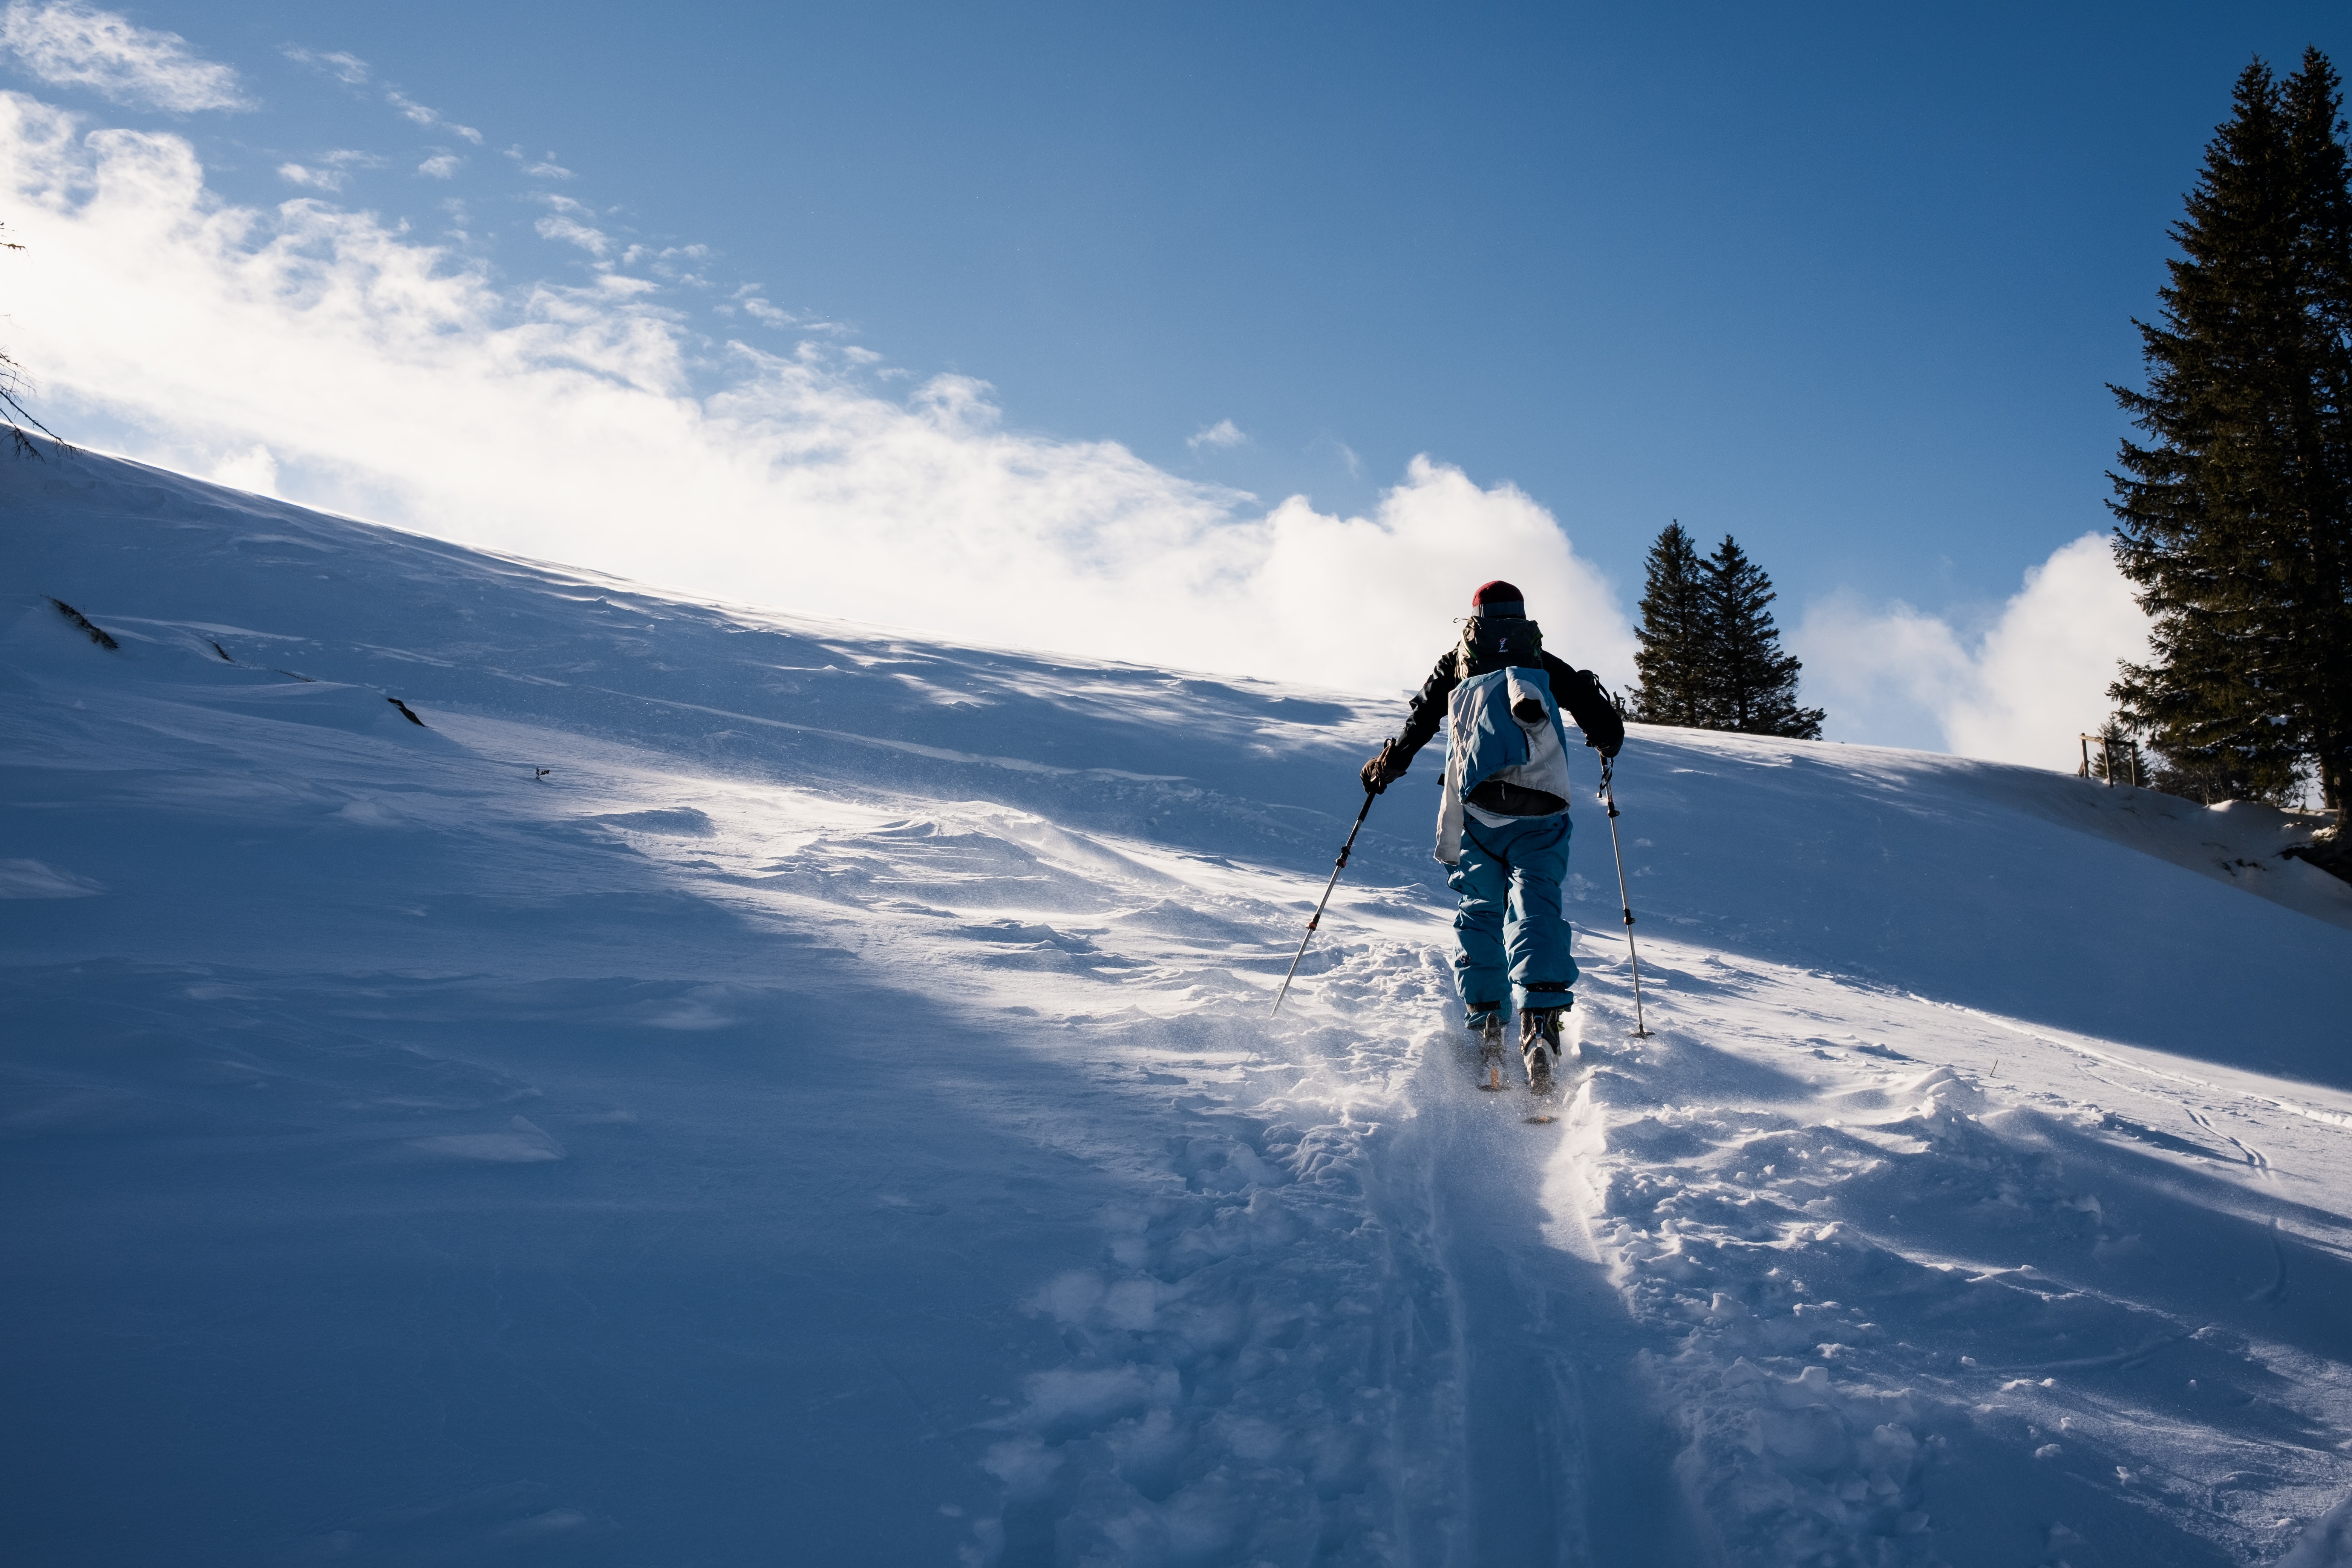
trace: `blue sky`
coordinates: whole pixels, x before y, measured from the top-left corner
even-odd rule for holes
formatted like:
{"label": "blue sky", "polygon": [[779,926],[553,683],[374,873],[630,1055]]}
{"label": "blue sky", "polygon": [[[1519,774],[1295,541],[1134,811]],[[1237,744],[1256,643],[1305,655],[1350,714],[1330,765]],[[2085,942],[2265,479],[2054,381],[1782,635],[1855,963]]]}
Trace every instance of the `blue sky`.
{"label": "blue sky", "polygon": [[[217,197],[262,208],[298,194],[382,214],[510,287],[633,269],[691,330],[786,353],[797,341],[856,346],[883,395],[948,372],[990,383],[1003,427],[1052,442],[1115,442],[1159,471],[1349,517],[1373,513],[1418,453],[1546,508],[1629,613],[1646,543],[1670,516],[1708,539],[1736,532],[1778,579],[1784,626],[1839,605],[1857,625],[1894,610],[1934,618],[1974,658],[2032,570],[2105,520],[2104,473],[2123,427],[2103,384],[2138,374],[2132,315],[2151,310],[2171,223],[2238,68],[2257,53],[2287,68],[2307,42],[2352,65],[2352,12],[2319,5],[1900,8],[1238,6],[463,6],[151,5],[121,15],[236,71],[249,110],[144,116],[193,143]],[[90,90],[17,71],[19,88],[113,123]],[[1854,737],[1937,743],[1932,700],[1910,717]],[[1444,626],[1359,624],[1364,637],[1443,642]],[[705,393],[732,374],[720,357],[688,355]],[[289,163],[325,180],[297,193]]]}
{"label": "blue sky", "polygon": [[[1121,441],[1150,460],[1260,491],[1360,508],[1419,451],[1518,485],[1583,528],[1584,548],[1622,577],[1667,516],[1750,539],[1793,597],[1834,582],[1932,604],[2006,596],[2023,566],[2103,518],[2104,473],[2121,427],[2103,384],[2137,374],[2131,315],[2150,310],[2170,224],[2239,67],[2256,52],[2286,64],[2309,41],[2352,63],[2352,15],[2338,5],[1924,8],[931,5],[717,7],[419,5],[152,6],[133,15],[186,34],[266,82],[275,114],[251,146],[260,172],[315,143],[384,139],[379,115],[275,60],[281,41],[350,51],[504,145],[556,153],[581,191],[646,238],[702,244],[787,310],[847,322],[895,362],[987,378],[1021,425]],[[1241,449],[1188,449],[1185,438],[1228,417],[1251,438]],[[500,244],[525,244],[532,212],[485,222]],[[396,167],[368,199],[422,207]]]}

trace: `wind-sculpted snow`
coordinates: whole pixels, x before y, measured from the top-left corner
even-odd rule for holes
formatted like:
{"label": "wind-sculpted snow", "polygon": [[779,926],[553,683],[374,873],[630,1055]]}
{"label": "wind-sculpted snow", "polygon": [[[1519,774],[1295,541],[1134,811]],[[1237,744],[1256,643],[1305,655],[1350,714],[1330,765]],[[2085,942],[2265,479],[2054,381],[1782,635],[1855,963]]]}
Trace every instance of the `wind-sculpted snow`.
{"label": "wind-sculpted snow", "polygon": [[1354,771],[1402,703],[924,641],[914,635],[717,605],[384,531],[97,458],[0,466],[5,837],[0,840],[0,1167],[12,1247],[0,1309],[12,1416],[6,1554],[17,1562],[1200,1564],[2344,1563],[2352,1456],[2352,1069],[2346,889],[2276,852],[2294,821],[1946,757],[1636,728],[1618,773],[1653,1035],[1636,1038],[1603,820],[1580,801],[1574,871],[1585,1073],[1557,1123],[1477,1091],[1455,1029],[1427,763],[1379,804],[1281,1020],[1265,1011],[1356,802]]}

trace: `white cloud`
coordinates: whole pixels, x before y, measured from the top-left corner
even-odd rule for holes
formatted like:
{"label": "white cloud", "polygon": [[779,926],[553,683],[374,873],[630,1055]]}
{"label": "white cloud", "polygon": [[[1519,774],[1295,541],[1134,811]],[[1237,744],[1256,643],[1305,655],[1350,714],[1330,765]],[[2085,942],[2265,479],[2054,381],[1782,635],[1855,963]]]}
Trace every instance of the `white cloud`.
{"label": "white cloud", "polygon": [[541,236],[573,245],[601,258],[611,249],[611,241],[604,233],[568,217],[552,216],[539,219],[535,226]]}
{"label": "white cloud", "polygon": [[339,192],[344,187],[347,171],[352,168],[378,168],[385,162],[381,156],[362,151],[344,149],[328,152],[320,159],[323,168],[310,167],[290,162],[278,166],[277,172],[281,178],[299,186],[331,192]]}
{"label": "white cloud", "polygon": [[267,495],[277,495],[278,464],[268,446],[257,444],[214,463],[205,476],[215,482],[241,489]]}
{"label": "white cloud", "polygon": [[450,179],[464,162],[464,158],[453,153],[440,153],[425,160],[418,164],[416,172],[421,175],[439,179]]}
{"label": "white cloud", "polygon": [[681,261],[698,261],[709,256],[709,247],[701,244],[656,248],[637,243],[629,247],[621,258],[623,265],[646,264],[657,277],[670,282],[698,289],[707,289],[711,286],[706,275],[682,268]]}
{"label": "white cloud", "polygon": [[1942,749],[1946,744],[1941,715],[1970,670],[1970,660],[1952,626],[1899,603],[1875,606],[1843,590],[1810,605],[1802,622],[1786,631],[1785,645],[1801,658],[1801,700],[1828,710],[1824,733],[1830,738],[1927,749]]}
{"label": "white cloud", "polygon": [[348,85],[363,85],[369,79],[372,70],[367,62],[344,51],[315,52],[294,45],[287,45],[280,50],[284,57],[333,77]]}
{"label": "white cloud", "polygon": [[519,144],[503,150],[504,155],[518,164],[526,175],[535,177],[566,179],[573,177],[573,172],[554,163],[555,153],[549,151],[544,161],[530,162]]}
{"label": "white cloud", "polygon": [[763,299],[751,298],[742,300],[742,309],[756,319],[769,325],[781,327],[792,324],[794,319],[791,314]]}
{"label": "white cloud", "polygon": [[1196,451],[1204,447],[1214,449],[1229,448],[1245,443],[1249,437],[1229,418],[1224,418],[1213,426],[1203,427],[1187,439],[1187,446]]}
{"label": "white cloud", "polygon": [[54,0],[37,8],[26,0],[16,0],[0,12],[0,46],[14,53],[30,73],[45,82],[89,88],[113,101],[180,112],[254,108],[242,91],[235,70],[195,56],[179,35],[139,27],[119,14],[96,9],[75,0]]}
{"label": "white cloud", "polygon": [[277,172],[280,178],[299,186],[337,193],[342,188],[346,177],[341,170],[333,168],[318,169],[289,162],[279,165]]}
{"label": "white cloud", "polygon": [[425,127],[446,129],[478,146],[482,145],[484,139],[480,131],[448,120],[435,110],[410,99],[397,90],[386,89],[385,100],[413,123]]}
{"label": "white cloud", "polygon": [[2120,661],[2147,657],[2148,623],[2115,563],[2106,536],[2092,532],[2060,548],[2034,569],[1981,636],[1969,637],[1947,621],[1898,602],[1874,610],[1846,595],[1815,605],[1788,641],[1804,661],[1806,700],[1830,710],[1829,733],[1909,745],[1940,745],[1965,755],[2055,768],[2073,766],[2078,732],[2095,729],[2114,708],[2106,690]]}
{"label": "white cloud", "polygon": [[[0,202],[38,225],[41,244],[23,255],[13,350],[42,374],[54,404],[137,431],[137,455],[186,468],[222,450],[267,446],[287,497],[445,537],[743,600],[930,628],[952,636],[1354,687],[1401,688],[1423,677],[1478,581],[1507,575],[1526,588],[1554,647],[1621,684],[1630,676],[1631,634],[1610,589],[1542,508],[1508,485],[1484,489],[1457,470],[1420,458],[1367,516],[1330,516],[1296,497],[1267,511],[1237,491],[1177,479],[1114,443],[1053,440],[1004,430],[985,383],[943,374],[898,401],[875,394],[818,338],[786,354],[705,343],[643,291],[494,283],[488,274],[373,217],[307,199],[268,211],[235,206],[207,190],[192,148],[178,137],[108,129],[85,137],[74,118],[16,94],[0,94]],[[715,392],[697,389],[695,365],[716,353],[730,378]]]}

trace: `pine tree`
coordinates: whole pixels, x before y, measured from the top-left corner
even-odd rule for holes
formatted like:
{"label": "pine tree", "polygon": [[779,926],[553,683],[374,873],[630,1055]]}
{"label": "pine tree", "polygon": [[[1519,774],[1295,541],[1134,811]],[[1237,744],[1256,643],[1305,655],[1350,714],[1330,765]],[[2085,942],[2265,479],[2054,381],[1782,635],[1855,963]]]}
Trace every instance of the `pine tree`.
{"label": "pine tree", "polygon": [[2330,805],[2344,802],[2352,747],[2352,196],[2341,134],[2339,83],[2325,57],[2313,49],[2284,88],[2259,60],[2239,76],[2231,121],[2218,128],[2179,225],[2158,324],[2140,322],[2148,390],[2111,389],[2151,444],[2123,443],[2116,484],[2116,559],[2154,621],[2150,663],[2125,666],[2113,691],[2126,717],[2149,730],[2168,778],[2202,796],[2287,799],[2315,772]]}
{"label": "pine tree", "polygon": [[1713,557],[1702,557],[1677,520],[1660,533],[1647,557],[1636,662],[1641,677],[1633,716],[1641,721],[1817,740],[1825,713],[1796,705],[1799,660],[1782,652],[1769,606],[1776,596],[1769,578],[1727,535]]}
{"label": "pine tree", "polygon": [[2344,140],[2341,82],[2324,53],[2306,47],[2299,71],[2287,82],[2284,99],[2289,124],[2289,150],[2302,192],[2301,248],[2309,280],[2307,310],[2315,327],[2314,385],[2319,472],[2312,507],[2302,516],[2294,560],[2293,684],[2301,741],[2326,805],[2342,810],[2352,789],[2352,163]]}
{"label": "pine tree", "polygon": [[1648,554],[1635,659],[1641,682],[1634,695],[1634,717],[1643,721],[1700,728],[1706,722],[1704,697],[1711,664],[1712,640],[1708,622],[1704,564],[1689,536],[1675,521],[1661,532]]}
{"label": "pine tree", "polygon": [[1704,701],[1707,728],[1789,738],[1819,739],[1825,710],[1798,707],[1796,697],[1801,661],[1780,650],[1777,628],[1768,607],[1777,596],[1767,574],[1727,535],[1718,550],[1704,563],[1704,595],[1710,635],[1710,657]]}

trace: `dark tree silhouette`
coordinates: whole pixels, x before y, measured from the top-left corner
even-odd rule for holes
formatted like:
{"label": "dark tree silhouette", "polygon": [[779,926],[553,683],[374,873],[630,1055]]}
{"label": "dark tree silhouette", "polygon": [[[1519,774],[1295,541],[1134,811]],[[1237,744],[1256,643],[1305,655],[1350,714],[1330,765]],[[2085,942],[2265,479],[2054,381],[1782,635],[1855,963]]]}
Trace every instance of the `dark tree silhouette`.
{"label": "dark tree silhouette", "polygon": [[1634,694],[1633,716],[1643,722],[1702,728],[1706,722],[1703,698],[1712,655],[1704,565],[1690,538],[1676,521],[1663,531],[1648,554],[1635,658],[1641,682]]}
{"label": "dark tree silhouette", "polygon": [[1825,713],[1796,703],[1800,660],[1783,652],[1769,606],[1776,596],[1769,578],[1727,535],[1713,556],[1702,558],[1677,520],[1662,531],[1648,555],[1635,660],[1641,677],[1632,716],[1641,721],[1817,740]]}
{"label": "dark tree silhouette", "polygon": [[1801,708],[1796,700],[1801,661],[1780,649],[1778,631],[1769,607],[1777,596],[1768,575],[1727,536],[1705,564],[1707,615],[1712,647],[1705,702],[1712,729],[1802,739],[1819,739],[1825,710]]}
{"label": "dark tree silhouette", "polygon": [[2125,666],[2112,690],[2126,718],[2146,728],[2161,760],[2158,781],[2202,798],[2292,799],[2315,773],[2329,806],[2343,805],[2352,762],[2352,208],[2336,74],[2315,48],[2284,85],[2258,59],[2239,75],[2231,120],[2218,128],[2173,238],[2179,246],[2157,323],[2140,322],[2147,389],[2111,389],[2149,443],[2123,442],[2115,484],[2116,556],[2154,623],[2152,659]]}

